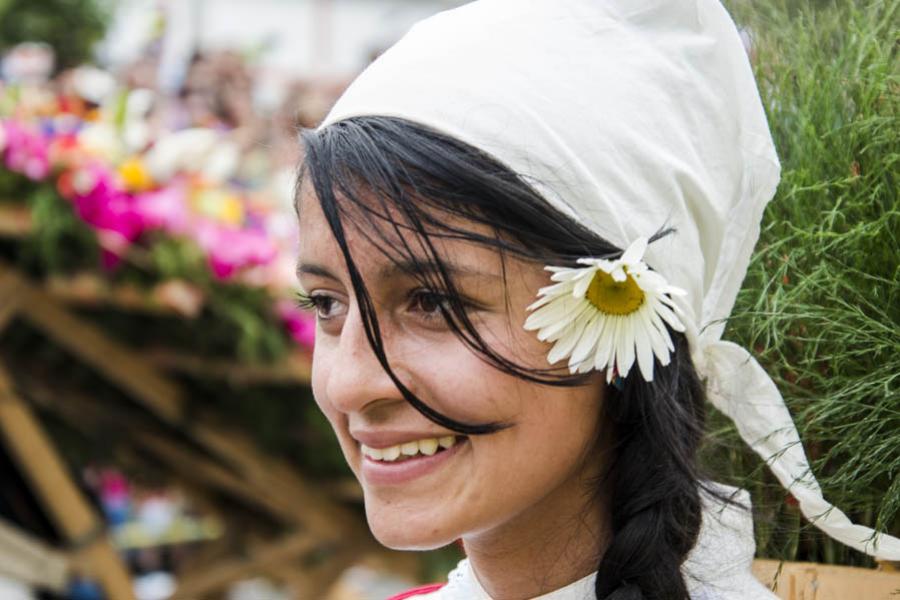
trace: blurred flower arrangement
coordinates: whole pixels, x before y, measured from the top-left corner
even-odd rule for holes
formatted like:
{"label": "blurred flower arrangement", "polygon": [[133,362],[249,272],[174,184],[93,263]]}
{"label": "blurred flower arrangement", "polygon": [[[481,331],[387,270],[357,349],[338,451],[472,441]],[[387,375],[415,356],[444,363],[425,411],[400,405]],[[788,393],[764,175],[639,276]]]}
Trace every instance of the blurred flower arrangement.
{"label": "blurred flower arrangement", "polygon": [[103,281],[138,285],[154,301],[187,317],[196,317],[206,306],[233,321],[242,337],[236,354],[248,359],[274,359],[296,345],[312,346],[314,325],[290,300],[294,283],[292,256],[296,238],[289,207],[290,173],[268,174],[268,182],[282,182],[282,190],[252,185],[237,176],[242,152],[223,129],[191,128],[178,131],[155,130],[151,120],[154,92],[121,88],[109,74],[93,68],[82,68],[70,73],[65,85],[37,87],[0,86],[0,206],[26,205],[35,219],[26,254],[19,260],[38,276],[82,275],[93,271]]}

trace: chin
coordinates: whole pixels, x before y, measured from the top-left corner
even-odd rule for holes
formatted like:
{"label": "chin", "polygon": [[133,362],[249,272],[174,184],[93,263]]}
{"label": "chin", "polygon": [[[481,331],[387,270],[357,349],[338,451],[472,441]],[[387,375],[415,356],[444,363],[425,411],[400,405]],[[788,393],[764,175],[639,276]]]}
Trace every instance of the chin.
{"label": "chin", "polygon": [[400,551],[425,551],[437,549],[452,543],[461,536],[458,532],[453,530],[432,514],[411,515],[409,511],[393,506],[379,505],[377,509],[366,502],[366,514],[369,527],[373,535],[379,543],[388,548]]}

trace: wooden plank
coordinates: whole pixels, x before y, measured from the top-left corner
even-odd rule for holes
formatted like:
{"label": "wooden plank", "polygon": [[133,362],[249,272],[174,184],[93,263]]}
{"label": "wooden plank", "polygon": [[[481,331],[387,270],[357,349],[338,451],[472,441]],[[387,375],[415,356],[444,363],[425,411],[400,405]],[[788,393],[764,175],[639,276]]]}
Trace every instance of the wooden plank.
{"label": "wooden plank", "polygon": [[[23,298],[21,309],[22,316],[57,342],[130,394],[142,404],[169,423],[179,426],[183,415],[183,397],[179,388],[162,375],[139,354],[110,339],[95,327],[67,311],[45,293],[28,284],[11,270],[0,265],[0,276],[10,277],[19,284]],[[346,515],[318,494],[293,470],[258,452],[251,441],[239,432],[198,424],[191,432],[205,446],[243,471],[248,480],[266,484],[276,495],[280,489],[293,494],[292,502],[303,501],[305,505],[319,509],[331,515],[311,518],[317,522],[312,528],[324,534],[327,530],[337,536],[341,527],[328,526],[323,522],[331,517],[338,523],[347,524]]]}
{"label": "wooden plank", "polygon": [[307,519],[298,511],[295,504],[289,504],[279,501],[279,497],[260,492],[259,488],[253,486],[221,466],[166,438],[148,433],[139,433],[134,437],[134,441],[166,463],[174,470],[221,491],[225,492],[240,500],[264,511],[270,515],[291,524],[299,525]]}
{"label": "wooden plank", "polygon": [[853,598],[869,600],[895,600],[900,592],[900,574],[870,569],[810,563],[787,562],[759,559],[754,561],[753,570],[756,577],[777,594],[783,600],[845,600]]}
{"label": "wooden plank", "polygon": [[[201,484],[216,489],[263,510],[277,519],[301,525],[304,514],[293,504],[282,506],[274,496],[259,493],[259,489],[248,484],[220,465],[179,443],[160,435],[137,431],[131,439],[137,446],[145,449],[182,476],[188,477],[193,485]],[[63,399],[54,395],[43,383],[31,382],[25,385],[29,397],[68,421],[88,435],[92,435],[92,430],[103,426],[104,416],[109,416],[101,408],[100,403],[79,394],[69,394]],[[288,556],[281,560],[273,560],[260,566],[261,572],[275,577],[303,593],[297,594],[298,598],[315,597],[304,592],[315,588],[316,583],[310,574],[304,572],[295,557]],[[210,544],[209,553],[224,564],[234,564],[234,559],[225,559],[223,553],[227,552],[227,540],[221,540],[221,544],[217,543]],[[206,573],[213,566],[206,560],[185,571]]]}
{"label": "wooden plank", "polygon": [[900,561],[878,561],[879,569],[888,572],[896,572],[900,573]]}
{"label": "wooden plank", "polygon": [[22,288],[19,279],[15,277],[12,272],[0,270],[0,334],[12,319],[16,316],[23,296]]}
{"label": "wooden plank", "polygon": [[132,586],[128,573],[104,532],[104,524],[70,477],[65,466],[38,422],[27,406],[13,391],[11,379],[0,364],[0,429],[6,440],[12,456],[17,460],[24,474],[49,514],[70,544],[83,545],[75,550],[83,562],[91,568],[91,575],[99,581],[108,597],[125,600],[134,598]]}
{"label": "wooden plank", "polygon": [[302,478],[295,469],[277,458],[264,455],[244,436],[235,435],[220,427],[215,427],[208,424],[197,424],[191,430],[197,440],[236,467],[244,479],[260,489],[265,489],[267,495],[280,498],[295,507],[303,507],[304,523],[309,530],[324,539],[332,540],[365,537],[372,538],[355,513],[334,503],[324,492],[314,487]]}
{"label": "wooden plank", "polygon": [[15,239],[20,239],[28,237],[32,232],[34,228],[34,221],[32,212],[29,207],[22,205],[5,203],[0,203],[0,237]]}
{"label": "wooden plank", "polygon": [[144,290],[135,286],[121,285],[112,285],[98,274],[90,273],[81,273],[76,275],[67,277],[54,276],[46,280],[43,285],[45,292],[57,300],[69,306],[81,308],[111,308],[132,313],[154,315],[181,315],[177,311],[156,301],[153,297],[152,290]]}
{"label": "wooden plank", "polygon": [[326,561],[310,572],[308,588],[313,594],[305,597],[325,598],[342,574],[351,566],[357,563],[373,547],[363,544],[345,544],[333,555]]}
{"label": "wooden plank", "polygon": [[[293,504],[289,506],[280,505],[277,500],[251,486],[217,463],[182,444],[164,436],[140,431],[130,438],[136,446],[142,448],[180,475],[183,487],[199,488],[201,496],[205,495],[201,486],[207,486],[264,511],[275,519],[301,525],[302,515]],[[99,402],[79,394],[68,394],[64,399],[55,395],[43,382],[26,382],[24,389],[29,398],[45,409],[52,411],[87,435],[93,435],[97,429],[108,426],[109,412],[103,410]],[[201,554],[191,558],[182,573],[206,572],[216,564],[227,564],[231,548],[241,544],[231,537],[237,532],[229,527],[222,538],[204,544]],[[305,573],[295,557],[288,557],[285,562],[274,561],[261,566],[261,572],[285,583],[293,589],[310,590],[310,576]],[[298,593],[297,598],[315,597]],[[196,500],[192,492],[192,500]]]}
{"label": "wooden plank", "polygon": [[299,351],[289,355],[284,359],[274,364],[249,364],[227,359],[210,359],[190,354],[160,348],[148,350],[145,355],[150,362],[160,370],[180,373],[207,378],[224,380],[233,385],[242,386],[264,383],[308,385],[310,381],[311,363],[308,354]]}
{"label": "wooden plank", "polygon": [[[333,499],[323,492],[294,493],[293,490],[305,484],[289,466],[259,453],[246,437],[222,427],[202,422],[193,428],[215,448],[230,458],[226,463],[231,469],[169,438],[146,431],[135,431],[132,439],[136,444],[167,464],[176,472],[224,492],[285,522],[308,527],[323,539],[338,540],[348,535],[355,537],[368,534],[361,519],[354,513],[333,504]],[[29,397],[68,420],[74,426],[83,428],[89,423],[101,423],[109,420],[109,411],[103,409],[98,402],[78,394],[68,393],[63,400],[44,381],[25,381]],[[266,494],[258,493],[260,489],[266,489]],[[244,472],[250,472],[252,477],[248,478]]]}
{"label": "wooden plank", "polygon": [[30,284],[8,267],[0,264],[0,276],[8,277],[17,282],[21,293],[20,314],[49,337],[131,395],[166,422],[177,424],[183,417],[183,399],[180,389],[163,377],[138,354],[105,336],[99,329],[74,315],[45,293]]}
{"label": "wooden plank", "polygon": [[65,591],[69,576],[69,561],[67,556],[0,518],[0,576],[25,583],[39,588],[61,593]]}
{"label": "wooden plank", "polygon": [[233,582],[259,574],[269,565],[279,563],[309,552],[316,546],[316,539],[306,532],[292,533],[273,543],[256,549],[246,558],[228,559],[219,564],[208,567],[201,572],[184,577],[180,579],[175,593],[170,600],[194,600],[198,598],[206,597]]}
{"label": "wooden plank", "polygon": [[[261,510],[275,519],[298,525],[301,521],[301,516],[294,505],[285,506],[267,494],[260,494],[258,488],[253,487],[234,473],[208,457],[170,438],[133,426],[134,432],[130,439],[135,445],[162,462],[175,473],[194,483],[200,483],[231,496],[240,501]],[[66,420],[71,426],[88,436],[95,435],[97,430],[110,426],[114,421],[109,410],[104,408],[100,402],[78,393],[69,392],[64,397],[56,393],[46,382],[23,379],[23,389],[29,398],[39,406]]]}

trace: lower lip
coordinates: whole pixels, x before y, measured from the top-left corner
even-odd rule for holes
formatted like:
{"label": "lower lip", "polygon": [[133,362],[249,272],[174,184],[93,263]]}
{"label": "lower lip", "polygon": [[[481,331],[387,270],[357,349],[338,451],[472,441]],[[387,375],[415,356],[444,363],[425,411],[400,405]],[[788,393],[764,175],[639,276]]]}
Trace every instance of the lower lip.
{"label": "lower lip", "polygon": [[467,440],[457,441],[455,445],[448,449],[430,456],[421,455],[414,458],[398,462],[377,461],[364,455],[361,470],[363,479],[367,484],[378,485],[396,485],[406,483],[441,468],[469,442]]}

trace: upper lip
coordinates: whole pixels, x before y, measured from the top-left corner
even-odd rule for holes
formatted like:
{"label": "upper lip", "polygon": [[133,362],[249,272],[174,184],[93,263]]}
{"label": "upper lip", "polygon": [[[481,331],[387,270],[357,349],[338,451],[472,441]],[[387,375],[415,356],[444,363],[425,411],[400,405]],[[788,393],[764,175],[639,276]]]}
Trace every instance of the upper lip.
{"label": "upper lip", "polygon": [[372,448],[384,448],[422,439],[433,438],[438,438],[457,435],[453,432],[421,432],[394,430],[356,430],[350,432],[351,436],[360,443]]}

